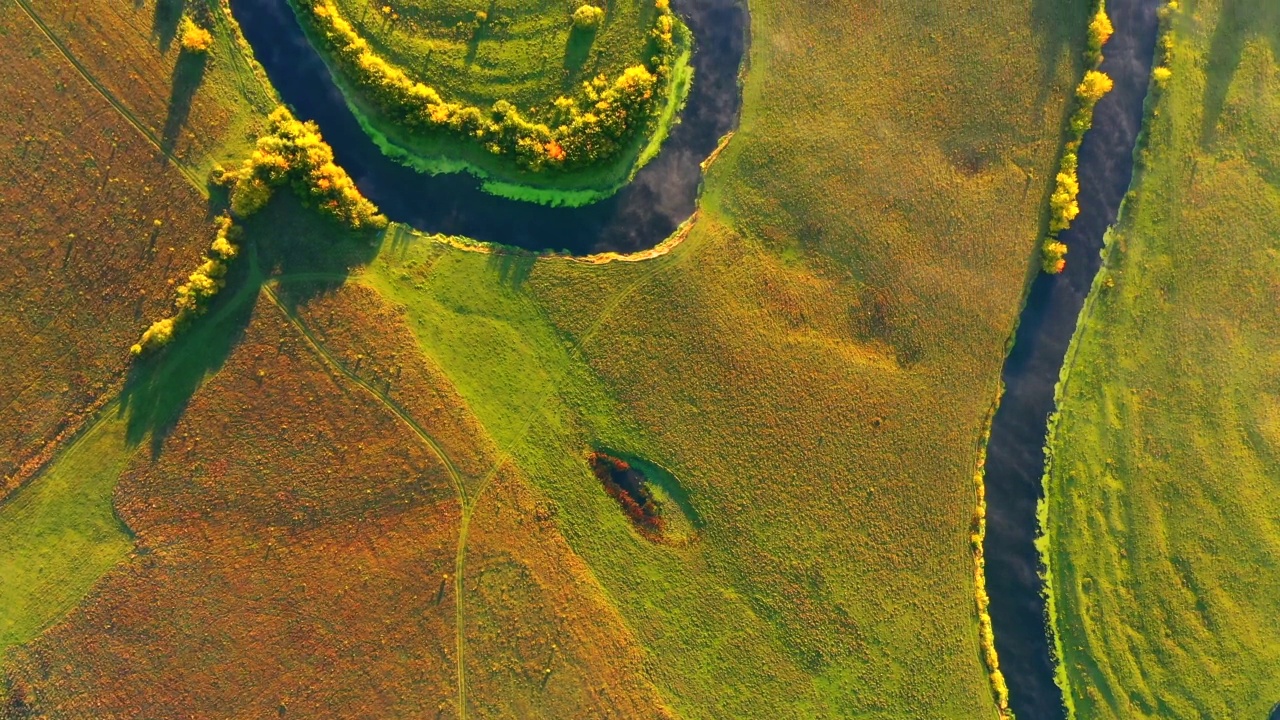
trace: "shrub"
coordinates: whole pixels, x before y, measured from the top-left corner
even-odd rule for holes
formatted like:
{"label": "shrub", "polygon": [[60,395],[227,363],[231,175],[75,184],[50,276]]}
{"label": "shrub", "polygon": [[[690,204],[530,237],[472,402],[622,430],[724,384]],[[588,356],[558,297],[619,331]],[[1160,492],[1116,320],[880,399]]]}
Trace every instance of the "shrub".
{"label": "shrub", "polygon": [[1042,268],[1046,273],[1055,274],[1062,272],[1066,266],[1065,256],[1068,250],[1066,244],[1047,236],[1042,245]]}
{"label": "shrub", "polygon": [[1113,26],[1105,10],[1105,0],[1101,0],[1095,13],[1088,27],[1088,36],[1086,58],[1090,63],[1096,64],[1100,63],[1102,49],[1114,32]]}
{"label": "shrub", "polygon": [[180,22],[180,45],[183,52],[199,54],[207,52],[213,44],[213,36],[208,30],[198,25],[188,16],[184,15]]}
{"label": "shrub", "polygon": [[1172,75],[1171,69],[1165,66],[1158,66],[1152,70],[1152,79],[1157,87],[1162,88],[1171,79]]}
{"label": "shrub", "polygon": [[1096,70],[1088,70],[1076,90],[1076,96],[1082,104],[1091,108],[1104,96],[1113,89],[1113,81],[1108,75]]}
{"label": "shrub", "polygon": [[593,5],[585,4],[580,6],[573,12],[572,17],[573,24],[575,28],[583,30],[589,30],[597,28],[602,23],[605,13],[603,9]]}

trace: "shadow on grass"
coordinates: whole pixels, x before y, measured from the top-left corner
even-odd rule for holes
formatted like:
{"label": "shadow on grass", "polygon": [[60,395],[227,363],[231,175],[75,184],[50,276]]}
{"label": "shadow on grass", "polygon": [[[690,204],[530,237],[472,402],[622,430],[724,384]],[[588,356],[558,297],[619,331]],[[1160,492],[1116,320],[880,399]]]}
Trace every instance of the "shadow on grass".
{"label": "shadow on grass", "polygon": [[515,249],[505,249],[500,252],[495,252],[489,255],[488,264],[496,273],[501,283],[515,289],[519,289],[529,277],[538,258],[537,253]]}
{"label": "shadow on grass", "polygon": [[166,440],[205,378],[220,370],[241,340],[253,316],[263,283],[272,276],[293,275],[308,278],[308,283],[291,283],[285,300],[292,308],[340,286],[354,268],[367,263],[378,251],[384,234],[351,232],[302,204],[284,191],[262,211],[244,223],[241,257],[230,267],[225,288],[215,297],[207,312],[178,333],[168,347],[134,362],[121,397],[121,412],[127,416],[126,438],[133,446],[149,439],[152,457],[158,457]]}
{"label": "shadow on grass", "polygon": [[597,34],[595,29],[585,29],[576,27],[571,30],[566,43],[563,67],[567,72],[564,85],[567,90],[577,84],[584,65],[589,56]]}
{"label": "shadow on grass", "polygon": [[479,45],[482,40],[488,37],[489,33],[488,18],[493,18],[495,10],[495,2],[492,0],[486,9],[486,20],[482,22],[477,21],[477,24],[468,41],[465,63],[468,67],[473,64],[478,54]]}
{"label": "shadow on grass", "polygon": [[1073,84],[1083,72],[1084,60],[1082,54],[1076,51],[1084,49],[1087,24],[1092,2],[1064,2],[1060,0],[1033,0],[1031,11],[1031,25],[1040,42],[1039,64],[1041,69],[1039,85],[1039,95],[1033,107],[1044,107],[1054,90],[1054,79],[1064,54],[1075,54],[1071,59]]}
{"label": "shadow on grass", "polygon": [[1232,81],[1242,58],[1245,45],[1256,36],[1269,40],[1275,58],[1280,58],[1280,3],[1275,0],[1225,0],[1211,39],[1205,72],[1206,76],[1201,133],[1201,147],[1210,149],[1217,137],[1217,125],[1225,106]]}
{"label": "shadow on grass", "polygon": [[156,0],[152,26],[152,37],[155,38],[162,52],[167,52],[176,37],[178,25],[185,7],[185,0]]}
{"label": "shadow on grass", "polygon": [[168,112],[162,131],[161,146],[166,153],[172,151],[179,135],[189,116],[195,93],[202,80],[208,60],[206,53],[196,53],[182,52],[179,57],[174,69],[168,106]]}

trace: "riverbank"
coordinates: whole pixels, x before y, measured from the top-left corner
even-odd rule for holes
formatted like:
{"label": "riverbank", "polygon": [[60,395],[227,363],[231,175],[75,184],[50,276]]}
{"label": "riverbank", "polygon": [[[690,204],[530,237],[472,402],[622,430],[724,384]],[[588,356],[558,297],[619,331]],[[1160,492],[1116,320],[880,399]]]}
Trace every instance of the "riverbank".
{"label": "riverbank", "polygon": [[424,175],[388,158],[362,125],[285,0],[232,0],[231,6],[244,35],[280,96],[301,117],[315,120],[339,162],[357,182],[359,189],[390,217],[430,234],[438,233],[537,251],[549,250],[584,255],[606,252],[631,253],[654,247],[669,237],[696,209],[702,178],[700,163],[715,151],[721,139],[736,127],[741,103],[739,76],[746,52],[746,11],[736,0],[694,0],[683,9],[698,48],[692,56],[694,78],[682,114],[655,157],[619,192],[584,207],[552,207],[495,196],[486,191],[482,182],[467,174]]}
{"label": "riverbank", "polygon": [[1266,718],[1280,696],[1280,652],[1272,641],[1280,630],[1280,576],[1276,572],[1276,478],[1280,476],[1280,402],[1275,387],[1280,319],[1269,300],[1280,285],[1280,194],[1274,182],[1280,121],[1273,99],[1280,94],[1280,16],[1271,4],[1203,2],[1190,9],[1171,10],[1165,35],[1133,191],[1125,202],[1122,221],[1109,233],[1105,261],[1092,288],[1057,389],[1058,410],[1047,445],[1042,548],[1051,571],[1052,614],[1070,717],[1110,720],[1142,716]]}
{"label": "riverbank", "polygon": [[1077,318],[1097,270],[1105,231],[1113,223],[1131,179],[1133,153],[1141,124],[1156,33],[1155,0],[1110,0],[1106,5],[1116,31],[1107,45],[1100,70],[1112,78],[1115,88],[1096,105],[1093,125],[1079,150],[1080,214],[1060,238],[1071,248],[1071,260],[1060,275],[1040,274],[1033,279],[1002,374],[1005,390],[991,427],[985,475],[988,523],[985,551],[988,590],[999,663],[1008,683],[1012,710],[1018,717],[1040,719],[1063,717],[1062,694],[1054,680],[1054,662],[1048,632],[1039,557],[1036,547],[1037,509],[1044,466],[1043,445],[1054,404],[1053,391]]}

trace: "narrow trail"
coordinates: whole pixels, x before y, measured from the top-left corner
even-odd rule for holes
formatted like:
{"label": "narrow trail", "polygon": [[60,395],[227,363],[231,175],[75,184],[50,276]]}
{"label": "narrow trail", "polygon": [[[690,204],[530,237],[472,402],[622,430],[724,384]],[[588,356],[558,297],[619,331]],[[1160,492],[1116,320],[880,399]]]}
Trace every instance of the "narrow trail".
{"label": "narrow trail", "polygon": [[272,285],[288,281],[282,277],[264,284],[262,288],[264,293],[299,333],[320,359],[349,380],[368,392],[376,401],[396,417],[427,446],[447,470],[452,485],[464,508],[468,505],[467,494],[460,473],[452,460],[436,440],[400,405],[350,369],[325,348],[307,325],[282,302]]}
{"label": "narrow trail", "polygon": [[71,52],[35,11],[27,0],[16,0],[16,4],[83,79],[92,87],[129,123],[180,171],[188,180],[204,197],[208,198],[208,192],[204,182],[172,152],[166,149],[153,132],[143,124],[137,116],[105,87]]}
{"label": "narrow trail", "polygon": [[[263,284],[264,292],[324,362],[366,391],[380,404],[404,423],[422,442],[426,444],[447,468],[461,505],[461,513],[454,568],[456,669],[457,673],[457,703],[459,720],[465,720],[467,704],[465,661],[466,654],[464,584],[469,526],[481,498],[503,467],[514,461],[514,447],[523,441],[554,394],[554,388],[543,394],[507,447],[500,452],[473,492],[469,494],[458,470],[446,452],[408,411],[381,391],[349,369],[327,349],[304,322],[287,308],[272,286],[292,282],[327,280],[354,281],[350,277],[335,273],[300,273],[277,277]],[[605,321],[630,296],[661,272],[681,264],[697,252],[692,248],[658,262],[611,297],[582,335],[578,337],[568,351],[571,358],[586,363],[583,348],[596,334]],[[545,311],[534,306],[536,312],[546,318]]]}

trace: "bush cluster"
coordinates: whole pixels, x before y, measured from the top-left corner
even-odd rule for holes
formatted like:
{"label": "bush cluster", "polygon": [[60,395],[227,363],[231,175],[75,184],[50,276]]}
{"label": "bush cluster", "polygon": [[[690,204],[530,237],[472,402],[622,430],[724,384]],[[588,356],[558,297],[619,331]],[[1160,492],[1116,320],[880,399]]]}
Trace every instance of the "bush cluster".
{"label": "bush cluster", "polygon": [[183,52],[199,54],[207,52],[213,44],[213,37],[210,31],[200,26],[188,16],[183,15],[180,24],[180,45]]}
{"label": "bush cluster", "polygon": [[[986,460],[986,442],[989,438],[989,434],[979,450],[974,478],[977,496],[977,502],[971,528],[970,539],[974,562],[975,598],[979,623],[979,636],[983,659],[987,667],[989,678],[995,698],[999,720],[1015,720],[1010,708],[1008,685],[999,665],[998,655],[994,643],[994,631],[989,609],[990,598],[986,588],[985,561],[986,513],[984,469]],[[987,419],[988,428],[992,419],[990,414]]]}
{"label": "bush cluster", "polygon": [[499,100],[488,109],[446,101],[435,89],[411,78],[405,71],[375,54],[369,45],[339,13],[332,0],[299,0],[302,15],[323,39],[346,74],[388,119],[411,131],[444,131],[478,144],[494,155],[512,157],[521,168],[533,171],[589,165],[617,154],[636,130],[649,125],[656,115],[660,88],[667,79],[676,53],[672,34],[676,24],[667,0],[657,0],[658,16],[651,34],[652,53],[647,63],[627,68],[612,82],[603,75],[584,83],[575,97],[558,97],[541,122],[527,117],[508,101]]}
{"label": "bush cluster", "polygon": [[[588,454],[588,461],[592,468],[593,472],[603,485],[607,493],[615,499],[639,530],[648,537],[655,540],[661,539],[665,526],[661,505],[648,488],[645,479],[625,461],[602,452],[593,451]],[[629,487],[624,488],[617,480],[618,475],[631,476]]]}
{"label": "bush cluster", "polygon": [[1172,60],[1174,42],[1172,22],[1174,15],[1179,11],[1179,3],[1175,0],[1170,0],[1158,10],[1161,33],[1157,51],[1157,62],[1152,72],[1152,80],[1156,90],[1163,90],[1171,78],[1173,73],[1169,65]]}
{"label": "bush cluster", "polygon": [[1086,56],[1095,66],[1087,70],[1075,91],[1076,109],[1070,120],[1070,138],[1066,144],[1050,199],[1049,233],[1042,243],[1042,269],[1048,273],[1058,273],[1065,269],[1067,246],[1058,240],[1058,235],[1069,227],[1079,213],[1078,153],[1084,137],[1092,124],[1095,106],[1113,87],[1112,79],[1096,68],[1102,61],[1102,48],[1113,34],[1113,27],[1105,11],[1105,0],[1099,0],[1098,8],[1089,26],[1089,36]]}
{"label": "bush cluster", "polygon": [[238,241],[241,230],[235,226],[230,216],[223,214],[215,220],[216,231],[215,238],[206,254],[205,262],[195,271],[189,275],[188,280],[176,289],[173,315],[154,322],[131,348],[131,353],[136,356],[163,346],[170,342],[178,330],[203,313],[211,300],[224,285],[229,264],[239,253]]}
{"label": "bush cluster", "polygon": [[259,139],[253,152],[238,169],[220,172],[214,180],[230,187],[230,213],[217,217],[215,238],[206,254],[205,262],[175,290],[174,314],[153,323],[130,349],[135,357],[168,344],[180,329],[205,312],[210,302],[224,285],[229,264],[239,253],[238,239],[241,233],[232,216],[243,219],[261,210],[271,198],[274,189],[288,183],[305,204],[317,206],[324,214],[355,230],[384,228],[388,221],[368,199],[364,198],[346,172],[335,164],[331,148],[323,141],[315,124],[296,120],[286,107],[281,106],[270,114],[266,134]]}
{"label": "bush cluster", "polygon": [[267,204],[275,188],[288,184],[305,204],[316,206],[326,215],[355,230],[384,228],[388,222],[372,202],[363,197],[348,174],[335,164],[332,149],[323,140],[314,122],[301,122],[294,118],[287,108],[280,106],[268,117],[268,132],[257,141],[256,148],[239,169],[223,172],[219,180],[230,187],[230,202],[232,213],[242,218],[253,214]]}

